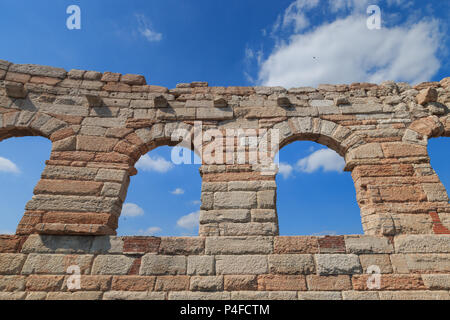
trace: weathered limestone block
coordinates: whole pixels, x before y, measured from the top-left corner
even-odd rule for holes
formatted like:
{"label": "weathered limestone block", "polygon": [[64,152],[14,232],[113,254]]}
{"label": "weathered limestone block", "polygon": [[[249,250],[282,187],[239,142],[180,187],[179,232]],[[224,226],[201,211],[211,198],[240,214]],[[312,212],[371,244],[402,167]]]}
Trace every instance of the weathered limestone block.
{"label": "weathered limestone block", "polygon": [[280,274],[309,274],[315,272],[315,266],[312,254],[282,254],[278,255],[268,255],[269,270],[271,273]]}
{"label": "weathered limestone block", "polygon": [[89,300],[101,300],[102,298],[103,292],[94,292],[92,291],[88,292],[84,292],[78,291],[80,292],[51,292],[46,296],[46,300],[82,300],[80,301]]}
{"label": "weathered limestone block", "polygon": [[124,241],[123,243],[123,238],[114,236],[95,236],[94,239],[90,248],[90,253],[95,254],[111,254],[122,253],[123,251]]}
{"label": "weathered limestone block", "polygon": [[147,254],[142,257],[141,266],[139,274],[142,275],[163,275],[167,274],[174,275],[182,275],[186,274],[187,264],[187,260],[185,256],[171,256],[157,255]]}
{"label": "weathered limestone block", "polygon": [[450,300],[450,294],[446,291],[427,291],[424,290],[420,291],[383,291],[379,292],[380,300]]}
{"label": "weathered limestone block", "polygon": [[305,276],[299,275],[262,275],[258,277],[258,290],[265,291],[307,291]]}
{"label": "weathered limestone block", "polygon": [[93,260],[93,255],[76,255],[54,254],[40,254],[32,253],[28,255],[22,269],[22,274],[66,274],[69,267],[73,265],[76,265],[80,267],[81,274],[89,274],[91,269],[91,265]]}
{"label": "weathered limestone block", "polygon": [[250,208],[255,207],[257,202],[256,197],[256,192],[232,192],[216,192],[214,195],[214,207],[218,209],[224,208],[225,209],[230,209],[237,208],[235,209]]}
{"label": "weathered limestone block", "polygon": [[272,252],[272,237],[206,237],[205,252],[204,253],[214,255],[241,254],[267,254]]}
{"label": "weathered limestone block", "polygon": [[249,275],[254,274],[259,274],[266,273],[268,269],[267,257],[260,255],[243,255],[239,256],[227,255],[217,255],[216,258],[216,273],[220,275],[247,274]]}
{"label": "weathered limestone block", "polygon": [[379,300],[379,297],[378,292],[357,291],[356,291],[343,291],[342,294],[343,300]]}
{"label": "weathered limestone block", "polygon": [[424,105],[429,102],[436,102],[438,97],[438,93],[436,89],[429,87],[429,88],[422,90],[416,97],[417,104]]}
{"label": "weathered limestone block", "polygon": [[165,300],[166,298],[166,293],[164,292],[143,292],[123,291],[107,291],[109,292],[105,292],[103,296],[103,300]]}
{"label": "weathered limestone block", "polygon": [[156,277],[152,276],[141,276],[126,275],[122,276],[112,276],[111,290],[116,291],[153,291],[154,287],[155,287]]}
{"label": "weathered limestone block", "polygon": [[180,275],[176,275],[172,276],[158,276],[156,279],[155,287],[155,291],[164,291],[168,292],[173,291],[184,291],[189,289],[189,285],[190,279],[188,276]]}
{"label": "weathered limestone block", "polygon": [[257,276],[255,275],[225,275],[224,278],[224,290],[227,291],[256,291],[258,287],[257,280]]}
{"label": "weathered limestone block", "polygon": [[419,272],[424,273],[431,273],[450,272],[450,254],[395,254],[391,255],[391,259],[394,272],[399,273],[415,273]]}
{"label": "weathered limestone block", "polygon": [[275,207],[276,197],[276,191],[274,190],[265,190],[263,191],[258,191],[257,194],[257,204],[258,208],[265,209],[270,209]]}
{"label": "weathered limestone block", "polygon": [[392,264],[391,266],[390,256],[386,254],[361,254],[363,255],[359,255],[359,257],[363,271],[363,273],[367,273],[369,269],[371,266],[375,266],[379,268],[381,273],[392,273],[393,271]]}
{"label": "weathered limestone block", "polygon": [[345,241],[346,249],[348,253],[360,254],[363,253],[392,253],[394,249],[392,244],[390,243],[388,238],[383,237],[363,236],[346,236]]}
{"label": "weathered limestone block", "polygon": [[64,79],[67,73],[64,69],[51,67],[47,66],[43,66],[30,64],[14,64],[10,66],[9,70],[10,72],[14,72],[33,75],[36,76],[43,76],[57,78]]}
{"label": "weathered limestone block", "polygon": [[251,221],[256,222],[276,222],[277,220],[277,215],[275,209],[251,209]]}
{"label": "weathered limestone block", "polygon": [[114,213],[119,211],[114,207],[118,205],[117,199],[113,198],[109,198],[86,196],[81,197],[77,196],[47,195],[40,194],[42,195],[35,195],[32,200],[27,203],[26,208],[28,210],[39,210],[60,211],[64,210],[74,212],[105,212]]}
{"label": "weathered limestone block", "polygon": [[40,235],[30,235],[27,239],[25,243],[23,244],[21,252],[26,253],[64,253],[68,254],[79,253],[89,253],[91,247],[95,237],[77,236],[62,236]]}
{"label": "weathered limestone block", "polygon": [[450,253],[450,235],[399,235],[394,239],[395,252],[400,253]]}
{"label": "weathered limestone block", "polygon": [[330,275],[326,276],[322,275],[307,275],[306,277],[308,289],[310,291],[336,291],[351,290],[352,288],[351,280],[349,275]]}
{"label": "weathered limestone block", "polygon": [[23,84],[19,82],[7,81],[5,83],[6,94],[11,98],[20,99],[25,99],[27,95],[27,92]]}
{"label": "weathered limestone block", "polygon": [[424,282],[424,283],[428,290],[450,290],[450,275],[448,274],[422,274],[422,278]]}
{"label": "weathered limestone block", "polygon": [[236,292],[231,292],[231,300],[297,300],[297,291],[257,291],[253,292],[249,291],[238,291]]}
{"label": "weathered limestone block", "polygon": [[318,291],[316,292],[313,291],[309,292],[298,292],[298,300],[321,300],[325,301],[334,300],[342,300],[342,295],[340,292],[326,291]]}
{"label": "weathered limestone block", "polygon": [[278,225],[274,222],[248,222],[244,223],[219,223],[219,235],[224,236],[269,236],[278,235]]}
{"label": "weathered limestone block", "polygon": [[190,275],[213,275],[215,272],[215,263],[214,256],[208,256],[204,255],[206,256],[188,256],[187,261],[187,274]]}
{"label": "weathered limestone block", "polygon": [[134,261],[134,258],[121,255],[117,256],[113,255],[100,255],[95,258],[94,263],[92,269],[92,274],[101,275],[127,275]]}
{"label": "weathered limestone block", "polygon": [[17,276],[13,275],[15,276],[0,276],[0,291],[3,292],[17,292],[24,291],[25,289],[26,278],[23,276]]}
{"label": "weathered limestone block", "polygon": [[190,290],[193,291],[223,291],[223,276],[193,276],[190,280]]}
{"label": "weathered limestone block", "polygon": [[11,275],[20,274],[21,269],[26,257],[24,254],[6,253],[0,253],[0,274],[3,275]]}
{"label": "weathered limestone block", "polygon": [[324,275],[343,274],[352,274],[361,273],[362,270],[358,256],[353,254],[316,254],[315,258],[317,265],[317,270],[318,274]]}
{"label": "weathered limestone block", "polygon": [[250,222],[250,210],[246,209],[223,209],[221,210],[210,210],[206,211],[202,210],[200,213],[200,224],[219,222]]}
{"label": "weathered limestone block", "polygon": [[199,292],[184,291],[180,292],[169,292],[168,295],[168,300],[230,300],[230,293],[224,292]]}

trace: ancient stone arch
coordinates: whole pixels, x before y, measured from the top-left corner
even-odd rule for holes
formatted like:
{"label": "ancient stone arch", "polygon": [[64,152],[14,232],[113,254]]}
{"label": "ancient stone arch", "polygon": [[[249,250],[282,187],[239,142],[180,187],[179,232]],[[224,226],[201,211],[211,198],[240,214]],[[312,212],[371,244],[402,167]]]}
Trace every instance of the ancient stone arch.
{"label": "ancient stone arch", "polygon": [[[317,88],[245,87],[210,87],[204,82],[179,84],[173,89],[147,84],[143,76],[78,70],[67,71],[53,67],[14,64],[0,59],[0,140],[13,136],[42,135],[52,140],[52,152],[14,236],[0,236],[0,255],[9,262],[0,266],[0,281],[10,281],[3,298],[69,298],[78,296],[90,299],[107,298],[212,298],[221,299],[253,297],[280,298],[312,297],[315,290],[319,297],[365,298],[425,297],[448,298],[450,208],[446,191],[430,164],[426,146],[429,138],[450,135],[449,105],[450,101],[449,78],[412,87],[405,83],[385,82],[381,84],[321,85]],[[134,165],[142,155],[161,145],[177,145],[180,139],[172,134],[178,129],[184,130],[182,135],[191,139],[185,146],[204,156],[205,150],[215,143],[246,158],[254,148],[251,144],[242,149],[238,138],[226,145],[227,130],[252,130],[257,133],[277,132],[279,148],[297,140],[311,140],[330,147],[345,158],[347,171],[352,171],[365,236],[278,237],[275,171],[264,171],[261,166],[248,163],[230,163],[218,158],[201,166],[202,188],[199,238],[114,237],[131,176],[137,173]],[[69,263],[79,265],[89,284],[79,292],[66,292],[64,274]],[[369,264],[380,264],[386,284],[376,292],[367,292],[365,273]],[[222,137],[195,144],[196,122],[201,122],[200,134],[213,130],[223,133]],[[256,150],[266,146],[267,141],[258,137]],[[401,290],[413,290],[409,296]]]}

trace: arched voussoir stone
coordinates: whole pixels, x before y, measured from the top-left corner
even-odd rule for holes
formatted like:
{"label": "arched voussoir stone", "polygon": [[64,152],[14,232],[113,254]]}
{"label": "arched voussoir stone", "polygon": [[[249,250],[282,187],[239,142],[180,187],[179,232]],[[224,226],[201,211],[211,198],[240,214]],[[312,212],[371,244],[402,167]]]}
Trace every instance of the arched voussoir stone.
{"label": "arched voussoir stone", "polygon": [[[64,129],[66,132],[73,131],[67,123],[50,115],[39,112],[12,110],[11,112],[0,114],[0,141],[12,137],[35,136],[41,136],[49,139],[53,141],[58,139],[56,132],[62,133]],[[56,135],[52,137],[53,133]]]}
{"label": "arched voussoir stone", "polygon": [[440,118],[440,122],[441,122],[443,127],[443,131],[442,136],[449,137],[450,137],[450,116],[445,116],[447,117],[442,117]]}
{"label": "arched voussoir stone", "polygon": [[302,140],[313,141],[326,146],[335,151],[342,156],[345,156],[346,151],[355,144],[360,142],[360,138],[347,140],[352,134],[351,130],[331,121],[309,117],[295,117],[274,126],[273,129],[277,129],[280,130],[280,149],[285,146],[293,142]]}
{"label": "arched voussoir stone", "polygon": [[127,143],[129,148],[135,148],[137,153],[133,153],[133,165],[144,155],[154,149],[161,146],[180,146],[195,151],[193,146],[194,140],[194,128],[192,125],[182,122],[172,122],[170,123],[155,123],[149,127],[139,128],[135,130],[121,141],[122,144]]}
{"label": "arched voussoir stone", "polygon": [[434,137],[439,137],[445,133],[445,126],[443,121],[436,116],[430,116],[425,118],[419,119],[411,123],[405,132],[401,140],[408,143],[413,143],[422,145],[426,146],[428,143],[428,139]]}

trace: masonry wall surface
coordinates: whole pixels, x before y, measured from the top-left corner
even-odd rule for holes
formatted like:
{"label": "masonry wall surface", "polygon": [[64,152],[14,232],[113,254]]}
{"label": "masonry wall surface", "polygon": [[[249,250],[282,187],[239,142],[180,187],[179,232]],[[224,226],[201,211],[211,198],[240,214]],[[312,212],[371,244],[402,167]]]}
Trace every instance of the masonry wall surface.
{"label": "masonry wall surface", "polygon": [[[52,140],[52,152],[15,235],[0,237],[0,297],[8,299],[70,299],[175,299],[179,298],[236,299],[254,298],[281,299],[398,299],[450,299],[450,208],[447,192],[430,164],[427,149],[428,138],[450,135],[450,78],[411,87],[405,83],[385,82],[381,84],[321,85],[317,88],[245,87],[210,87],[204,82],[181,84],[172,89],[147,84],[143,76],[55,68],[35,65],[19,65],[0,60],[0,140],[27,135],[39,135]],[[252,150],[266,147],[265,132],[270,130],[278,132],[280,148],[296,140],[311,140],[330,147],[345,158],[347,171],[352,173],[365,236],[307,237],[278,237],[275,172],[273,168],[273,150],[268,148],[264,164],[243,163],[239,160],[250,156]],[[174,133],[194,141],[199,133],[210,134],[212,129],[223,134],[223,138],[186,145],[202,156],[210,149],[227,151],[223,157],[203,157],[200,233],[198,238],[159,238],[115,237],[119,217],[131,177],[137,173],[134,165],[142,155],[161,145],[177,145]],[[67,267],[78,264],[82,271],[82,288],[72,293],[67,290]],[[380,289],[370,291],[367,286],[367,269],[377,265],[382,272]],[[255,145],[243,145],[229,131],[252,130],[260,135]]]}

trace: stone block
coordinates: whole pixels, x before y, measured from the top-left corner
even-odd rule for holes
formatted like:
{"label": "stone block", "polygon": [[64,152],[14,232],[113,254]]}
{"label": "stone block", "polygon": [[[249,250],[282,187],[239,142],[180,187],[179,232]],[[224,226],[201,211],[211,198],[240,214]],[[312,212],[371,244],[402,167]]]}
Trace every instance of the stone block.
{"label": "stone block", "polygon": [[362,272],[362,270],[358,256],[353,254],[316,254],[315,258],[317,265],[317,270],[318,274],[324,275],[343,274],[357,274]]}
{"label": "stone block", "polygon": [[186,274],[187,264],[187,260],[185,256],[171,256],[161,255],[147,254],[142,257],[140,272],[140,275],[182,275]]}
{"label": "stone block", "polygon": [[238,256],[228,255],[217,255],[216,258],[216,273],[219,275],[234,275],[245,274],[249,275],[254,274],[262,274],[267,272],[268,268],[267,257],[262,255],[242,255]]}

